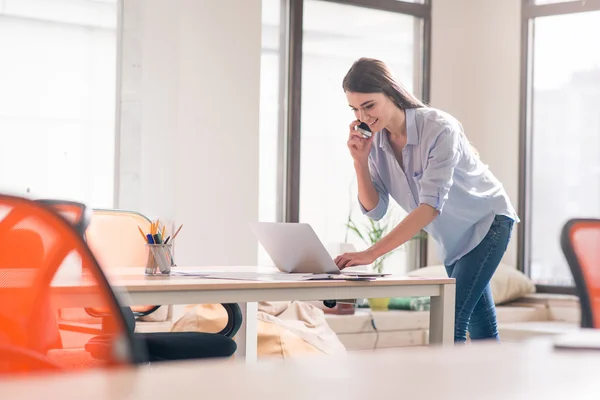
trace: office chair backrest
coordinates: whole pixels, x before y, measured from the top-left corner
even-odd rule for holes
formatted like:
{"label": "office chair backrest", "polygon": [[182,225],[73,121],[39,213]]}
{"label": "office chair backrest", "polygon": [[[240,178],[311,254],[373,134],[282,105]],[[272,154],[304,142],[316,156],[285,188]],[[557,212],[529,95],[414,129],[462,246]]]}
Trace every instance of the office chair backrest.
{"label": "office chair backrest", "polygon": [[561,235],[561,245],[575,282],[581,305],[581,327],[600,329],[600,219],[571,219],[564,225]]}
{"label": "office chair backrest", "polygon": [[139,231],[138,226],[145,232],[150,232],[151,221],[143,215],[135,212],[122,210],[108,210],[94,209],[92,215],[90,224],[86,232],[86,241],[99,262],[104,268],[127,267],[145,267],[147,255],[143,239]]}
{"label": "office chair backrest", "polygon": [[56,212],[59,214],[74,226],[78,233],[83,236],[90,222],[92,214],[92,210],[82,203],[72,201],[51,199],[39,199],[35,201],[51,207]]}
{"label": "office chair backrest", "polygon": [[[92,214],[90,223],[85,235],[88,245],[103,268],[134,267],[143,268],[146,264],[148,255],[144,240],[139,231],[138,227],[144,232],[150,232],[151,221],[144,215],[133,211],[102,209],[95,209]],[[157,305],[141,305],[130,307],[136,317],[151,314],[161,306]]]}
{"label": "office chair backrest", "polygon": [[[129,364],[144,356],[135,353],[132,338],[113,292],[92,254],[72,225],[44,204],[17,197],[0,195],[0,374],[23,372],[77,369],[100,366],[104,367]],[[109,312],[109,318],[116,333],[106,362],[100,363],[93,361],[83,347],[89,336],[78,332],[66,332],[58,322],[59,309],[81,309],[87,306],[101,307]]]}

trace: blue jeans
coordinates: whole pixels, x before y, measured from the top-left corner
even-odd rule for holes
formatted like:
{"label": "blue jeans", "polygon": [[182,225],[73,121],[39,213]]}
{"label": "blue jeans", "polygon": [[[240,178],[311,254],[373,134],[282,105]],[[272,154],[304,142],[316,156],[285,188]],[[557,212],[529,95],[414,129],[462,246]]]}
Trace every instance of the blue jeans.
{"label": "blue jeans", "polygon": [[490,281],[500,262],[505,252],[509,242],[514,222],[511,218],[501,215],[496,215],[488,232],[478,246],[451,265],[445,265],[448,276],[456,279],[455,327],[454,342],[466,342],[467,329],[471,340],[488,339],[499,340],[496,312],[491,290]]}

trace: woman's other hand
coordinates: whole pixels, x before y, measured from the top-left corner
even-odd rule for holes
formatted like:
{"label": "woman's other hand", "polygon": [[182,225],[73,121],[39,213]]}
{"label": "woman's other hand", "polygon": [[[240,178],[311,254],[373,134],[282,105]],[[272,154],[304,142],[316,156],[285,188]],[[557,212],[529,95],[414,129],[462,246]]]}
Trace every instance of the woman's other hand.
{"label": "woman's other hand", "polygon": [[340,255],[334,259],[334,261],[338,267],[338,268],[343,269],[347,267],[372,264],[376,258],[372,252],[368,250],[358,252],[351,252]]}

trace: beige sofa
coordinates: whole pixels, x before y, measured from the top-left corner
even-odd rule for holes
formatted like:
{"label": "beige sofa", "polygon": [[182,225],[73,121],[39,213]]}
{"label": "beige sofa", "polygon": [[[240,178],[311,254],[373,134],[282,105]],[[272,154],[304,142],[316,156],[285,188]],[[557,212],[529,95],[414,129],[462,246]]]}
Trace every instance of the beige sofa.
{"label": "beige sofa", "polygon": [[[402,310],[372,311],[368,309],[357,309],[353,315],[343,315],[327,314],[326,319],[330,326],[348,350],[367,350],[398,347],[426,345],[428,343],[429,311],[406,311]],[[497,306],[497,311],[501,341],[517,341],[536,336],[564,333],[578,328],[580,316],[579,302],[576,296],[533,293],[526,295],[511,302]]]}
{"label": "beige sofa", "polygon": [[[579,300],[576,296],[535,293],[535,286],[531,280],[513,267],[501,264],[496,271],[490,283],[494,300],[496,302],[500,336],[502,341],[517,341],[536,336],[560,334],[579,328],[580,318]],[[393,310],[372,312],[368,309],[357,309],[354,315],[327,315],[327,321],[348,350],[363,350],[383,348],[424,345],[428,343],[429,311],[409,311]],[[447,277],[444,266],[434,265],[409,272],[407,276],[424,277]]]}

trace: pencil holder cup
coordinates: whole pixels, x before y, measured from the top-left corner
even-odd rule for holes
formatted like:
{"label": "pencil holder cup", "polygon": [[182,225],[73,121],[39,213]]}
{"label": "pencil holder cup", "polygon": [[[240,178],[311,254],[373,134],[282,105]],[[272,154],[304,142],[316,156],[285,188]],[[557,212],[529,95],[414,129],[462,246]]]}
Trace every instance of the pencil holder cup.
{"label": "pencil holder cup", "polygon": [[146,244],[147,254],[147,261],[145,269],[145,275],[170,275],[171,271],[171,267],[175,265],[173,260],[171,244]]}

